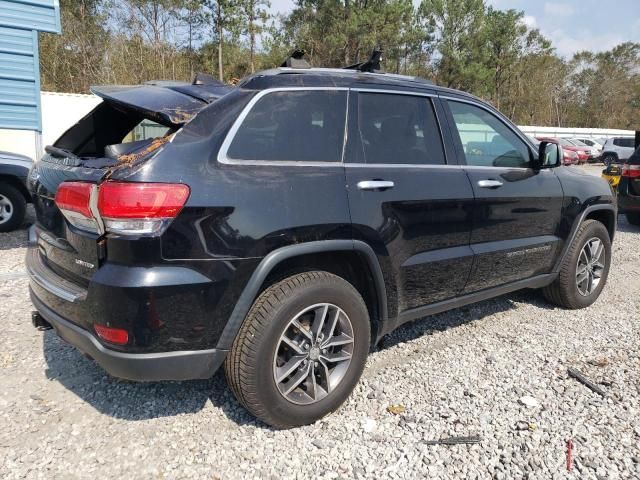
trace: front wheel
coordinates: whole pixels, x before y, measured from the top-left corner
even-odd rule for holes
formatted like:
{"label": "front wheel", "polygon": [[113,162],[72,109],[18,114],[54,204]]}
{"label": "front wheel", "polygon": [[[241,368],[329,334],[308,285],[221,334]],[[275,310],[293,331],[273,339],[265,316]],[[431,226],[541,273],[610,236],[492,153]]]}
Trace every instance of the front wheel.
{"label": "front wheel", "polygon": [[558,278],[550,285],[543,289],[543,293],[548,300],[556,305],[571,309],[585,308],[593,303],[599,296],[607,280],[611,257],[611,243],[608,232],[603,224],[595,220],[586,220],[580,227],[562,263]]}
{"label": "front wheel", "polygon": [[359,293],[350,283],[338,276],[323,271],[312,271],[291,276],[269,287],[256,300],[236,337],[225,363],[225,371],[228,383],[237,399],[254,415],[266,423],[277,428],[288,428],[312,423],[335,410],[348,398],[361,376],[369,349],[370,329],[367,307]]}
{"label": "front wheel", "polygon": [[604,165],[608,166],[615,163],[617,159],[617,158],[615,155],[611,154],[605,154],[603,157],[602,162],[603,160]]}

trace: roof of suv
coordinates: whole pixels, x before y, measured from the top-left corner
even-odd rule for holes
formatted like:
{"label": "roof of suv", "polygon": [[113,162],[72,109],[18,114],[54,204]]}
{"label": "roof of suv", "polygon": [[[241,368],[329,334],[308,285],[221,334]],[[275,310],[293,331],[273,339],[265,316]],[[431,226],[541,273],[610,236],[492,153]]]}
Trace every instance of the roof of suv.
{"label": "roof of suv", "polygon": [[389,87],[410,89],[415,91],[426,90],[465,96],[477,100],[481,100],[470,94],[457,90],[434,85],[431,81],[418,77],[386,73],[372,73],[355,70],[335,68],[299,68],[282,67],[273,69],[261,71],[246,77],[240,81],[237,86],[241,88],[252,89],[262,89],[284,87],[308,86],[327,87],[350,87],[356,84],[370,84],[379,87]]}

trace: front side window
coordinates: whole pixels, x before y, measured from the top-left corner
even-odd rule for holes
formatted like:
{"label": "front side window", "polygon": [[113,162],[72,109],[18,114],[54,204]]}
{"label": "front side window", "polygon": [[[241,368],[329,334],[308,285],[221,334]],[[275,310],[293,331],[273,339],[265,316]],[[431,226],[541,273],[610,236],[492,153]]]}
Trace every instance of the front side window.
{"label": "front side window", "polygon": [[445,164],[445,159],[442,140],[431,100],[426,97],[396,94],[362,93],[358,93],[358,133],[362,148],[363,163],[374,164]]}
{"label": "front side window", "polygon": [[245,160],[341,162],[345,125],[347,95],[346,91],[317,90],[319,91],[286,91],[269,93],[259,99],[246,116],[231,143],[227,152],[228,158]]}
{"label": "front side window", "polygon": [[528,146],[505,124],[494,115],[483,109],[470,104],[453,101],[448,101],[464,153],[467,165],[494,167],[514,167],[527,168],[530,164],[530,152]]}

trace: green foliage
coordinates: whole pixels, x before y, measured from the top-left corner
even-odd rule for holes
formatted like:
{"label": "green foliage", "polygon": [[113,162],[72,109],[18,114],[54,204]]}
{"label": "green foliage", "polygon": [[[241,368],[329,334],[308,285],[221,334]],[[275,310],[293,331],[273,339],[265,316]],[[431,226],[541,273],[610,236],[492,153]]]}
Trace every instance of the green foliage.
{"label": "green foliage", "polygon": [[340,67],[366,60],[374,48],[383,47],[383,66],[386,71],[431,78],[438,84],[468,91],[489,101],[518,123],[583,127],[640,128],[640,43],[624,43],[603,53],[581,52],[566,60],[556,56],[549,40],[525,25],[523,11],[501,10],[487,5],[484,0],[422,0],[418,6],[411,0],[297,0],[290,14],[275,18],[269,12],[269,0],[61,0],[63,32],[62,36],[41,34],[41,68],[43,90],[87,92],[90,84],[131,84],[159,78],[189,81],[197,71],[215,72],[228,83],[258,70],[278,66],[294,47],[305,48],[308,60],[315,66]]}

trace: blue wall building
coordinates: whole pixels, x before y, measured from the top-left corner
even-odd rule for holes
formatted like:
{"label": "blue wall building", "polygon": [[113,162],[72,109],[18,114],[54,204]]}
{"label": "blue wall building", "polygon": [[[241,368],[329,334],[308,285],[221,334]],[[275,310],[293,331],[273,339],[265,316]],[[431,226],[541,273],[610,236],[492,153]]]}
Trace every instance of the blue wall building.
{"label": "blue wall building", "polygon": [[38,32],[61,33],[60,12],[58,0],[0,0],[0,129],[25,130],[42,131],[40,104],[40,81],[38,43]]}

